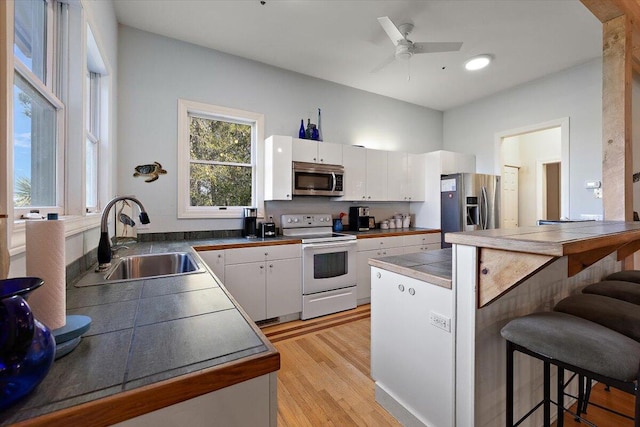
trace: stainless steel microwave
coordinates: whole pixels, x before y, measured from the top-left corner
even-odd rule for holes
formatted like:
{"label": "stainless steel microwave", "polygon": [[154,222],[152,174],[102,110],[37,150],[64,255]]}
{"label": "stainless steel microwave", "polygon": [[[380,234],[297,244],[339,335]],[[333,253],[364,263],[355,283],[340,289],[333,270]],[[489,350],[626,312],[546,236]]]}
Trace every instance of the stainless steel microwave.
{"label": "stainless steel microwave", "polygon": [[344,195],[344,175],[345,177],[344,167],[340,165],[334,165],[299,162],[293,162],[293,195],[335,196],[340,196]]}

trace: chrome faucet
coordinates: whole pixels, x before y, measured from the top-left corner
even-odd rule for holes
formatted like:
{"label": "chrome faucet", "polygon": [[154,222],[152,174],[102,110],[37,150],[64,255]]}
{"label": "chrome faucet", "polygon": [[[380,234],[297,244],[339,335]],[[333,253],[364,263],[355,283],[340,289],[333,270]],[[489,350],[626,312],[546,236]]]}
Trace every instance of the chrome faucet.
{"label": "chrome faucet", "polygon": [[101,219],[100,239],[99,241],[97,257],[98,257],[98,271],[105,271],[110,265],[112,258],[108,227],[108,214],[115,203],[122,200],[129,200],[137,204],[141,210],[139,216],[141,224],[148,224],[150,221],[145,209],[139,200],[132,196],[118,196],[109,201],[104,208]]}

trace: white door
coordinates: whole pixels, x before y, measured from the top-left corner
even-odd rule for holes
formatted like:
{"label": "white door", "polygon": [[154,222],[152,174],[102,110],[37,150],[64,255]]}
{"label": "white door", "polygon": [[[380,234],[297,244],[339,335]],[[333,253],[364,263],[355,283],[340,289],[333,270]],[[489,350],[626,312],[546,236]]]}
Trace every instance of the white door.
{"label": "white door", "polygon": [[519,223],[518,218],[518,167],[506,166],[503,167],[502,182],[502,203],[503,217],[501,228],[517,228]]}

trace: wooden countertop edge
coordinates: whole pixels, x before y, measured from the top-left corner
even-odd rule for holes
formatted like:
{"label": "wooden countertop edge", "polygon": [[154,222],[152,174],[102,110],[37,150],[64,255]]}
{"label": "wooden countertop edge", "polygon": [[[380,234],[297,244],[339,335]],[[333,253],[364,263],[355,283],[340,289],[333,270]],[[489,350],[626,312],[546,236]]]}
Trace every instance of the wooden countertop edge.
{"label": "wooden countertop edge", "polygon": [[369,265],[409,277],[448,289],[452,289],[452,281],[448,279],[427,273],[414,270],[409,267],[405,267],[390,263],[385,262],[378,259],[369,259]]}
{"label": "wooden countertop edge", "polygon": [[385,237],[392,237],[408,235],[429,234],[440,233],[440,229],[431,229],[427,230],[417,230],[395,231],[381,231],[377,233],[371,233],[359,235],[356,235],[357,239],[363,239]]}
{"label": "wooden countertop edge", "polygon": [[138,388],[50,413],[13,424],[14,427],[66,427],[70,425],[90,425],[96,427],[111,425],[172,405],[279,370],[280,366],[280,353],[269,343],[265,352],[192,373],[179,376],[157,383]]}
{"label": "wooden countertop edge", "polygon": [[302,240],[298,239],[290,239],[292,240],[256,241],[249,241],[241,243],[216,244],[210,245],[199,245],[195,244],[192,246],[194,250],[199,251],[221,250],[226,249],[244,248],[251,247],[268,246],[281,245],[300,244]]}
{"label": "wooden countertop edge", "polygon": [[617,233],[599,236],[586,236],[583,238],[570,240],[563,242],[542,242],[523,238],[521,241],[514,237],[506,237],[484,236],[457,234],[450,234],[445,237],[448,243],[487,248],[516,252],[520,252],[554,256],[558,257],[582,253],[598,249],[617,245],[621,246],[634,241],[640,239],[640,230],[628,230]]}

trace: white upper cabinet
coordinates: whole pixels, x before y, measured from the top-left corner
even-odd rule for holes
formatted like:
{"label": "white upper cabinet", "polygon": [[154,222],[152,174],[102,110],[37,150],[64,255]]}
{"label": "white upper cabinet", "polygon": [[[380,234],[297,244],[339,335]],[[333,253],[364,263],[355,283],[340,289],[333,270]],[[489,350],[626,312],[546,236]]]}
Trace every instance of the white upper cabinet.
{"label": "white upper cabinet", "polygon": [[408,201],[409,194],[408,175],[408,154],[403,152],[388,152],[388,190],[387,199],[391,201]]}
{"label": "white upper cabinet", "polygon": [[343,159],[342,144],[338,144],[318,141],[293,138],[293,150],[292,157],[293,161],[328,164],[341,165]]}
{"label": "white upper cabinet", "polygon": [[265,192],[264,196],[265,200],[292,200],[292,137],[275,135],[265,139]]}
{"label": "white upper cabinet", "polygon": [[366,154],[366,168],[367,174],[366,185],[367,201],[387,201],[388,185],[387,181],[388,159],[388,152],[386,151],[367,149]]}
{"label": "white upper cabinet", "polygon": [[362,147],[343,145],[343,165],[345,169],[344,187],[344,195],[341,200],[354,201],[362,201],[366,200],[366,174],[367,168],[366,155],[367,149]]}
{"label": "white upper cabinet", "polygon": [[408,164],[407,175],[408,181],[407,183],[408,189],[407,193],[408,197],[408,201],[417,202],[421,202],[425,200],[425,183],[426,179],[425,168],[425,154],[408,154],[407,159],[407,166]]}

